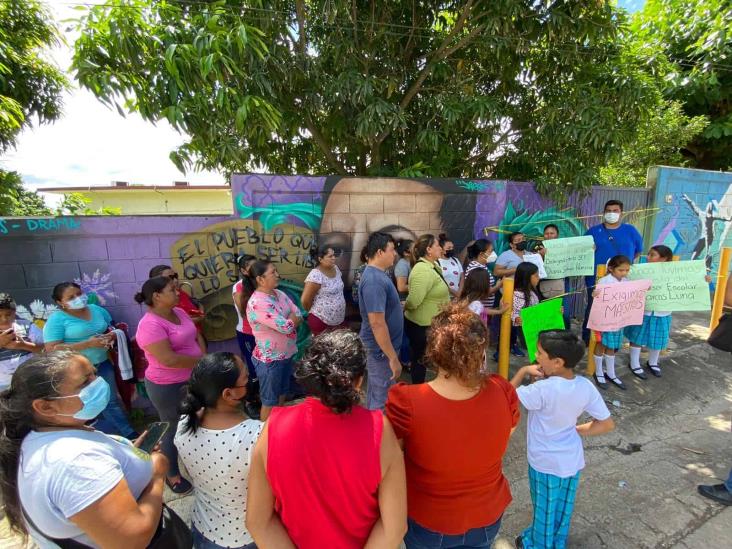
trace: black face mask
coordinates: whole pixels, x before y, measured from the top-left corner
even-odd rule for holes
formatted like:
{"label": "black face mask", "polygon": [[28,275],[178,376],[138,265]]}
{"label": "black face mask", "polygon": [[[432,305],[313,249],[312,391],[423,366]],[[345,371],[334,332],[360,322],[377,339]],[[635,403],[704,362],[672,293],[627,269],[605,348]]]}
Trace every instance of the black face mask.
{"label": "black face mask", "polygon": [[452,250],[447,250],[444,252],[445,256],[445,257],[450,258],[454,257],[455,253],[453,248]]}
{"label": "black face mask", "polygon": [[527,248],[527,243],[526,241],[522,241],[522,242],[515,244],[516,250],[519,251],[525,251]]}

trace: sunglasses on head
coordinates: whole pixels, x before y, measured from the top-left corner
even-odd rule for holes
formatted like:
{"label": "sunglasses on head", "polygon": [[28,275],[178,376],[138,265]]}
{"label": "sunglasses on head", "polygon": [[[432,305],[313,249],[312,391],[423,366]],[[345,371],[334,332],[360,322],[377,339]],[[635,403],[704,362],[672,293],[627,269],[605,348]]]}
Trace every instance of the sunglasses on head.
{"label": "sunglasses on head", "polygon": [[168,278],[176,280],[178,280],[179,276],[177,272],[176,274],[175,272],[169,275],[168,274]]}

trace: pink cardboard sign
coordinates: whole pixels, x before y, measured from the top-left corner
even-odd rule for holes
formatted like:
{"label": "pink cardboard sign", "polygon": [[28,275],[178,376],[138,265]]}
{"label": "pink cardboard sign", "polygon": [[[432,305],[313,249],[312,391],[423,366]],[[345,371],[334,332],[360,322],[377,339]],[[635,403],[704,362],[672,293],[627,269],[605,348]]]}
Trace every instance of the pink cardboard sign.
{"label": "pink cardboard sign", "polygon": [[616,331],[626,326],[642,324],[645,307],[645,297],[651,285],[651,280],[638,280],[636,281],[602,285],[597,285],[596,290],[599,294],[594,298],[587,326],[591,329],[600,332],[607,332]]}

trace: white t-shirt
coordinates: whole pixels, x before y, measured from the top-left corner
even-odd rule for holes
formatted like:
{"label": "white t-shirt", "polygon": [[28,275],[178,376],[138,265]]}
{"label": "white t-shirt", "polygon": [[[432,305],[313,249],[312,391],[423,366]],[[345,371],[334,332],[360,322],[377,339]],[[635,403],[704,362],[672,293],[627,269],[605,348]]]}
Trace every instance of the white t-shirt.
{"label": "white t-shirt", "polygon": [[193,508],[192,521],[199,532],[210,541],[225,547],[240,547],[254,541],[244,525],[247,503],[247,482],[253,449],[265,423],[256,420],[248,419],[233,427],[223,430],[211,430],[199,427],[195,434],[183,432],[188,419],[184,415],[180,420],[174,440],[181,460],[189,473],[189,479],[195,489],[195,499]]}
{"label": "white t-shirt", "polygon": [[577,420],[585,411],[597,420],[604,420],[610,417],[610,413],[598,390],[587,378],[580,376],[570,379],[554,376],[517,388],[517,395],[522,404],[528,411],[527,446],[528,462],[536,471],[564,478],[573,476],[585,466],[582,440],[576,430]]}
{"label": "white t-shirt", "polygon": [[[126,439],[110,436],[98,431],[64,430],[62,431],[30,432],[22,442],[20,464],[18,474],[18,488],[23,509],[45,536],[60,539],[69,538],[92,547],[99,547],[75,525],[68,519],[94,503],[110,491],[122,480],[126,480],[133,497],[137,500],[152,479],[152,464],[149,454],[136,448]],[[33,538],[41,548],[56,548],[55,544],[29,529]]]}
{"label": "white t-shirt", "polygon": [[451,291],[457,291],[459,288],[461,276],[463,272],[463,268],[461,262],[455,257],[438,260],[442,273],[443,277]]}
{"label": "white t-shirt", "polygon": [[[0,348],[0,389],[9,386],[11,383],[12,376],[19,366],[34,355],[27,351]],[[22,338],[33,343],[39,344],[43,344],[43,333],[36,325],[26,320],[18,319],[13,324],[13,329],[17,338]]]}
{"label": "white t-shirt", "polygon": [[346,305],[344,294],[344,285],[340,269],[336,265],[336,273],[334,277],[328,277],[317,268],[312,269],[304,281],[320,284],[320,288],[315,296],[310,312],[329,326],[337,326],[344,322]]}
{"label": "white t-shirt", "polygon": [[[244,332],[243,318],[240,311],[238,307],[234,303],[234,308],[236,312],[238,320],[237,321],[236,331],[242,333]],[[242,291],[243,282],[239,279],[232,287],[232,296]]]}
{"label": "white t-shirt", "polygon": [[484,314],[484,307],[481,301],[477,300],[470,303],[469,303],[468,307],[471,311],[480,316]]}

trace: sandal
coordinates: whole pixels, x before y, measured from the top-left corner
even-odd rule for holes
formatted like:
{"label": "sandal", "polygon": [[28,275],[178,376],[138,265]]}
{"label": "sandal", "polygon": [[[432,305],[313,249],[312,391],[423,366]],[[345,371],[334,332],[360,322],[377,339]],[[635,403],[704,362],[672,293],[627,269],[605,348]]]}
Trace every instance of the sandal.
{"label": "sandal", "polygon": [[651,365],[647,362],[646,365],[649,369],[652,375],[659,378],[662,377],[660,367],[657,365]]}
{"label": "sandal", "polygon": [[164,480],[171,491],[178,495],[186,495],[190,493],[193,489],[191,483],[186,479],[181,476],[179,481],[174,484],[173,485],[168,477]]}
{"label": "sandal", "polygon": [[642,367],[637,368],[639,369],[634,369],[629,365],[632,374],[639,378],[640,379],[645,380],[649,379]]}
{"label": "sandal", "polygon": [[608,386],[605,380],[605,376],[600,376],[602,377],[602,381],[600,381],[600,380],[596,373],[593,373],[592,376],[593,377],[595,382],[600,389],[607,390]]}

